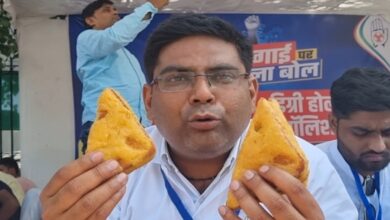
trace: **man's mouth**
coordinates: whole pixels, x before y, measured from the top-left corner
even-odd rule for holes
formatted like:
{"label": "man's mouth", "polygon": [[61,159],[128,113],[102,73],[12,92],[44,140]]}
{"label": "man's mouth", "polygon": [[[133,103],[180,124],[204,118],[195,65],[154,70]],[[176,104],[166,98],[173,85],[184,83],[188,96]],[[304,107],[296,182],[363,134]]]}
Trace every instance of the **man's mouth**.
{"label": "man's mouth", "polygon": [[380,162],[380,161],[384,160],[384,156],[383,154],[373,153],[366,153],[368,154],[364,154],[363,157],[366,161],[375,162]]}
{"label": "man's mouth", "polygon": [[194,129],[204,131],[211,130],[218,126],[221,121],[217,116],[210,114],[199,114],[192,116],[189,120],[189,126]]}

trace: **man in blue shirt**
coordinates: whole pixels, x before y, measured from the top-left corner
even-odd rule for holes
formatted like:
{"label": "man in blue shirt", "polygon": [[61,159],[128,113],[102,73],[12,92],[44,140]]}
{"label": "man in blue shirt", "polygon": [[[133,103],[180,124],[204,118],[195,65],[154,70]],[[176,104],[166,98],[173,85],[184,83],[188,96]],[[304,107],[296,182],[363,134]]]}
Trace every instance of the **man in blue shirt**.
{"label": "man in blue shirt", "polygon": [[77,43],[77,61],[76,68],[78,76],[83,85],[81,102],[83,107],[82,120],[82,126],[79,144],[79,153],[85,152],[89,130],[96,116],[97,102],[99,96],[103,89],[109,87],[113,88],[123,95],[144,126],[150,125],[145,112],[142,96],[142,88],[145,83],[145,78],[138,61],[135,56],[128,51],[125,46],[134,40],[137,35],[149,24],[154,14],[168,4],[168,0],[150,0],[141,6],[135,9],[134,12],[120,19],[117,11],[110,0],[98,0],[91,3],[84,9],[82,13],[85,23],[90,29],[84,31],[78,36]]}

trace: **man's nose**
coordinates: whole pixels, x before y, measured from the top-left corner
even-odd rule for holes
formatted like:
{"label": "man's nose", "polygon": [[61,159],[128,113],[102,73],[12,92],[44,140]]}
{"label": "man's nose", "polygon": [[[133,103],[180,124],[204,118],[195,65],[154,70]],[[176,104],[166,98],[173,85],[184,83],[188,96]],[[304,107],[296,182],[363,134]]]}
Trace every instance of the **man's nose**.
{"label": "man's nose", "polygon": [[209,103],[214,101],[215,97],[212,91],[212,86],[207,76],[201,75],[199,75],[193,78],[192,90],[190,100],[191,103]]}
{"label": "man's nose", "polygon": [[378,135],[374,135],[370,141],[370,149],[376,152],[383,152],[386,148],[386,139],[380,134],[376,134]]}

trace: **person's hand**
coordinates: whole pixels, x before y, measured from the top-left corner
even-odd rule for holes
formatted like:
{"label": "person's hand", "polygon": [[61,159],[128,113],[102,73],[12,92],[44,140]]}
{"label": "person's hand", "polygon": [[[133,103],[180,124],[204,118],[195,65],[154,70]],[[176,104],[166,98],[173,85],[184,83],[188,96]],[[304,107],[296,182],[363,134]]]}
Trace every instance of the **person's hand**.
{"label": "person's hand", "polygon": [[260,20],[259,16],[255,15],[250,15],[252,16],[249,16],[245,19],[244,24],[245,22],[245,26],[247,30],[247,31],[251,32],[252,31],[257,31],[258,27],[259,29],[260,24]]}
{"label": "person's hand", "polygon": [[245,20],[244,23],[247,30],[247,37],[248,41],[252,44],[257,44],[258,42],[258,35],[257,33],[260,26],[260,20],[259,16],[255,15],[250,15],[252,16],[248,16]]}
{"label": "person's hand", "polygon": [[[323,220],[324,216],[319,206],[313,197],[303,184],[300,181],[284,171],[275,167],[267,166],[262,166],[258,172],[252,171],[246,171],[241,181],[233,181],[231,184],[231,189],[240,204],[241,210],[245,212],[249,219],[260,219],[265,220],[274,219],[305,220],[303,219],[318,220]],[[225,206],[219,207],[219,212],[224,220],[239,220],[240,218],[231,210]],[[284,195],[280,195],[281,191]],[[260,201],[263,205],[259,205]]]}
{"label": "person's hand", "polygon": [[160,10],[167,5],[168,5],[169,1],[170,0],[150,0],[148,1],[154,5],[154,6]]}
{"label": "person's hand", "polygon": [[82,157],[72,162],[58,170],[43,190],[40,196],[42,207],[42,219],[46,220],[53,219],[59,220],[100,219],[106,219],[109,214],[125,193],[125,187],[127,180],[127,175],[121,172],[122,168],[119,165],[117,161],[111,160],[103,161],[103,154],[100,152],[93,152]]}
{"label": "person's hand", "polygon": [[388,39],[388,29],[384,27],[383,23],[381,19],[377,17],[371,23],[371,40],[373,43],[374,47],[376,47],[379,45],[380,45],[384,46]]}

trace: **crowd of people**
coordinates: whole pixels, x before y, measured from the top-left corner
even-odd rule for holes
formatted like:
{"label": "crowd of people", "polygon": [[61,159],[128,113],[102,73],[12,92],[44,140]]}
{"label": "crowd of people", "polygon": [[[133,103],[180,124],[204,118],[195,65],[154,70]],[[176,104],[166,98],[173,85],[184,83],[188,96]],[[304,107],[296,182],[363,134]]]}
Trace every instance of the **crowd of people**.
{"label": "crowd of people", "polygon": [[[256,106],[259,85],[255,77],[250,74],[253,56],[250,42],[232,25],[220,18],[201,14],[185,14],[175,15],[162,22],[150,35],[145,48],[143,74],[138,60],[124,47],[129,43],[146,27],[157,12],[168,4],[168,0],[151,0],[137,8],[134,12],[120,19],[112,1],[106,0],[97,0],[88,5],[82,13],[88,29],[79,35],[77,43],[77,74],[83,84],[82,104],[83,112],[80,152],[85,152],[89,129],[96,115],[96,99],[105,87],[113,87],[123,94],[136,113],[157,147],[157,153],[153,160],[143,167],[128,174],[122,173],[116,160],[104,160],[102,152],[93,152],[83,155],[59,169],[41,191],[30,180],[21,180],[18,164],[0,163],[0,216],[5,216],[9,219],[189,219],[223,219],[227,220],[248,219],[333,219],[383,220],[390,219],[390,95],[390,73],[385,69],[362,68],[352,68],[339,75],[330,88],[332,108],[329,118],[329,123],[337,139],[315,146],[300,138],[295,137],[307,156],[310,171],[307,186],[288,173],[271,165],[265,165],[255,170],[247,170],[240,180],[231,180],[233,169],[242,141],[245,136]],[[239,202],[240,210],[232,210],[225,206],[228,191],[232,192]],[[20,187],[21,196],[1,176],[5,172],[12,175]],[[32,192],[24,204],[23,195],[27,195]]]}

